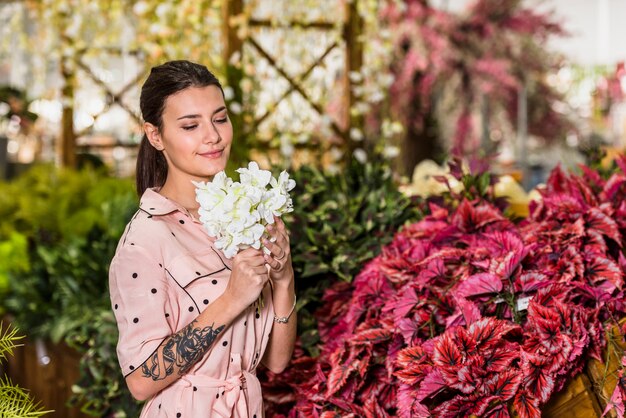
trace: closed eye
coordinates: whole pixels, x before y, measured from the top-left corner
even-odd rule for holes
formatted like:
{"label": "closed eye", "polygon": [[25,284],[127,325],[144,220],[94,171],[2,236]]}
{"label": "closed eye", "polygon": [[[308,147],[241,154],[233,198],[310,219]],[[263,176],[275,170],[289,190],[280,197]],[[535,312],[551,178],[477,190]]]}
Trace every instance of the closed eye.
{"label": "closed eye", "polygon": [[184,126],[182,128],[187,131],[193,130],[194,129],[199,125],[195,124],[194,125],[190,125]]}
{"label": "closed eye", "polygon": [[219,119],[214,122],[216,122],[222,124],[227,122],[228,118],[226,116],[225,118]]}

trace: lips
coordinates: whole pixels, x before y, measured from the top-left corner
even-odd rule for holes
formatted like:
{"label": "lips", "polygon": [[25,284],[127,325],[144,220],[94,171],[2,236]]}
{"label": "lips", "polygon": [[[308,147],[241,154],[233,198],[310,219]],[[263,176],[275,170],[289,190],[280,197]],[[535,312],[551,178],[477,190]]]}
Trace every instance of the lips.
{"label": "lips", "polygon": [[222,155],[224,150],[222,149],[217,149],[219,150],[215,150],[209,151],[205,153],[201,153],[197,154],[205,158],[214,159],[220,158]]}

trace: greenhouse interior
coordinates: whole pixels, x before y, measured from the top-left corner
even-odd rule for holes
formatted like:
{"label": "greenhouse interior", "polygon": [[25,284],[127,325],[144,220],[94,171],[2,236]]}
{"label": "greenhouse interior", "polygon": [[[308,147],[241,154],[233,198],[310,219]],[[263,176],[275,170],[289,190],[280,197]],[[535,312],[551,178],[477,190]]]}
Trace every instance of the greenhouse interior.
{"label": "greenhouse interior", "polygon": [[626,0],[4,0],[0,2],[0,418],[237,417],[362,417],[625,418],[626,403]]}

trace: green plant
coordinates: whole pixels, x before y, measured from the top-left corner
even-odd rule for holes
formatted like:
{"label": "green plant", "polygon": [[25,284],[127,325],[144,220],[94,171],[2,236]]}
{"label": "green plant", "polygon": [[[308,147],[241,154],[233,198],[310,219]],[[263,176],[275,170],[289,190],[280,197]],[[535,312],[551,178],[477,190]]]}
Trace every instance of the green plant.
{"label": "green plant", "polygon": [[[13,384],[7,376],[0,378],[0,417],[17,418],[28,418],[42,416],[52,411],[45,411],[28,395],[27,391]],[[9,325],[3,331],[3,324],[0,322],[0,360],[4,359],[13,354],[13,349],[19,346],[18,341],[24,337],[17,335],[17,329]]]}
{"label": "green plant", "polygon": [[378,161],[362,164],[353,159],[342,173],[330,175],[310,166],[304,166],[292,174],[298,185],[293,192],[294,210],[289,221],[294,269],[297,279],[299,307],[299,326],[303,347],[313,354],[318,340],[317,322],[313,315],[321,303],[321,296],[328,286],[339,279],[349,283],[362,268],[363,264],[377,255],[382,247],[390,241],[391,234],[406,222],[420,219],[422,214],[417,198],[408,198],[399,191],[392,177],[391,170],[384,162]]}
{"label": "green plant", "polygon": [[0,209],[0,253],[21,255],[10,259],[0,259],[0,284],[3,277],[8,281],[8,294],[1,303],[14,317],[17,324],[34,336],[49,339],[55,342],[64,341],[81,353],[81,378],[73,387],[72,405],[80,405],[83,411],[94,416],[116,415],[138,416],[137,404],[126,390],[116,359],[117,328],[112,316],[108,293],[108,266],[124,228],[138,204],[131,181],[111,178],[101,172],[92,170],[75,171],[43,166],[32,170],[10,183],[0,184],[0,201],[5,199],[8,206]]}

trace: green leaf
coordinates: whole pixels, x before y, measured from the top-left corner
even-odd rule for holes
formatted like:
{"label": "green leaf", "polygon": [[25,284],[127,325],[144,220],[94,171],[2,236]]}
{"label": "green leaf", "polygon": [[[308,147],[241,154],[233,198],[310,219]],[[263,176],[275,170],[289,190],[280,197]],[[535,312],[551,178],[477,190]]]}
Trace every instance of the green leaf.
{"label": "green leaf", "polygon": [[39,417],[51,412],[43,410],[28,394],[26,391],[12,384],[12,382],[7,378],[0,378],[0,417],[17,418],[30,418]]}

